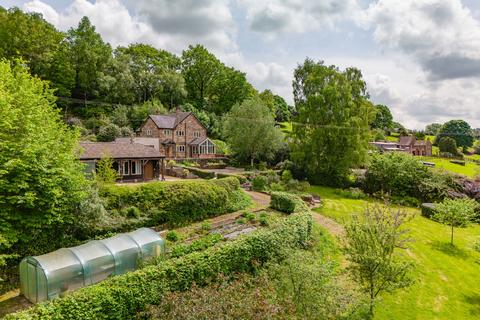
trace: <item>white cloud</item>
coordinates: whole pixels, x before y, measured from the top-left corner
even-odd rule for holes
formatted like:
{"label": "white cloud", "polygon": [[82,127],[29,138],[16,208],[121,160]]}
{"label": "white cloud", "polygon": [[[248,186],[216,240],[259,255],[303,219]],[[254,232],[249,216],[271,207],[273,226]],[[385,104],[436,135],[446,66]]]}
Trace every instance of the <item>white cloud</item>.
{"label": "white cloud", "polygon": [[358,8],[356,0],[325,0],[313,1],[291,0],[268,0],[264,1],[252,0],[237,0],[240,6],[246,9],[247,16],[246,17],[251,29],[255,31],[271,35],[285,32],[300,33],[324,27],[333,27],[336,22],[347,17]]}
{"label": "white cloud", "polygon": [[373,29],[375,40],[385,47],[395,50],[399,50],[415,59],[429,75],[430,80],[454,79],[480,76],[480,22],[474,18],[470,10],[462,4],[460,0],[380,0],[370,5],[360,17],[359,21],[362,26]]}
{"label": "white cloud", "polygon": [[199,1],[189,0],[165,1],[150,1],[144,0],[132,2],[130,12],[125,4],[118,0],[97,0],[93,2],[85,0],[75,0],[64,10],[59,12],[47,4],[39,0],[33,0],[23,5],[24,10],[43,13],[45,19],[62,30],[67,30],[71,27],[75,27],[83,16],[88,16],[92,23],[103,38],[114,46],[123,45],[138,42],[148,43],[161,48],[179,53],[190,44],[202,43],[211,48],[235,47],[233,38],[235,30],[234,22],[227,5],[222,1],[217,0]]}

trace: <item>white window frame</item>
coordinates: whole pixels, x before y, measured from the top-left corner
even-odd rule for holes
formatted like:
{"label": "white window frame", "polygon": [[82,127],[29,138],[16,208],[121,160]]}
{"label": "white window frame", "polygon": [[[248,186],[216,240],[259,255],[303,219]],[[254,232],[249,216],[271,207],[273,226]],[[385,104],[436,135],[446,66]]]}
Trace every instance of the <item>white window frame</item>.
{"label": "white window frame", "polygon": [[177,152],[180,152],[184,153],[185,151],[185,145],[177,145]]}
{"label": "white window frame", "polygon": [[[130,168],[131,170],[131,175],[141,175],[142,173],[142,164],[140,160],[134,160],[132,161],[131,162]],[[135,167],[135,170],[132,170],[134,169]],[[135,171],[135,174],[134,172]]]}
{"label": "white window frame", "polygon": [[194,131],[194,136],[195,138],[199,138],[201,136],[201,132],[199,131]]}
{"label": "white window frame", "polygon": [[164,135],[171,135],[171,130],[169,129],[164,129],[163,131]]}
{"label": "white window frame", "polygon": [[185,136],[185,132],[182,130],[176,130],[176,135],[179,136]]}
{"label": "white window frame", "polygon": [[[122,164],[122,172],[123,170],[122,174],[123,176],[130,175],[130,161],[123,161]],[[127,168],[127,170],[124,169]],[[126,167],[124,166],[127,165]]]}
{"label": "white window frame", "polygon": [[215,146],[209,139],[207,139],[199,145],[199,154],[214,154],[216,153]]}
{"label": "white window frame", "polygon": [[149,128],[147,128],[146,131],[146,135],[148,136],[152,136],[152,130]]}

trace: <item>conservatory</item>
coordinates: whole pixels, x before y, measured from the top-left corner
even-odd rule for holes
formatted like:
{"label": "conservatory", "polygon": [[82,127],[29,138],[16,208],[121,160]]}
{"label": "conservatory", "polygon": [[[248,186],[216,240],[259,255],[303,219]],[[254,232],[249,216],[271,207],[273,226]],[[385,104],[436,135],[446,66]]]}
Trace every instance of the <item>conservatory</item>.
{"label": "conservatory", "polygon": [[120,234],[110,238],[89,242],[79,246],[70,248],[64,248],[40,256],[24,258],[20,264],[20,273],[21,293],[29,300],[35,303],[56,298],[67,292],[102,281],[112,275],[118,275],[136,269],[139,262],[151,257],[156,257],[165,252],[165,242],[156,232],[148,228],[142,228],[129,233]]}

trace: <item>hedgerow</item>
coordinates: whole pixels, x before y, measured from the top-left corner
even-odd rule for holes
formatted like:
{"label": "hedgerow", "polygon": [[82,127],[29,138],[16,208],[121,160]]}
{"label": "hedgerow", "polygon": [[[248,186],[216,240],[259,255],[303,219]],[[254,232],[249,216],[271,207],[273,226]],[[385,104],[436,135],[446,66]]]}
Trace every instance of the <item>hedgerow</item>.
{"label": "hedgerow", "polygon": [[[115,185],[101,186],[100,195],[104,200],[106,209],[113,215],[121,215],[125,208],[134,206],[141,211],[141,225],[145,226],[163,224],[170,226],[179,226],[229,212],[237,211],[246,207],[251,203],[251,199],[241,190],[238,179],[232,177],[228,178],[208,181],[199,180],[195,181],[160,182],[156,182],[135,186],[119,186]],[[137,223],[133,220],[127,223]]]}
{"label": "hedgerow", "polygon": [[296,195],[285,192],[272,192],[271,195],[270,207],[276,210],[286,213],[291,213],[305,210],[307,207],[303,200]]}
{"label": "hedgerow", "polygon": [[272,228],[257,231],[242,237],[236,240],[212,247],[200,252],[194,252],[179,258],[162,261],[157,265],[148,266],[142,269],[119,276],[110,278],[98,284],[81,289],[62,298],[37,305],[25,311],[7,316],[6,319],[128,319],[132,318],[150,304],[158,304],[167,292],[185,290],[194,285],[205,285],[215,280],[222,275],[231,275],[238,272],[252,272],[259,266],[268,261],[278,261],[286,258],[292,249],[305,246],[311,234],[312,220],[310,212],[295,214],[281,221]]}

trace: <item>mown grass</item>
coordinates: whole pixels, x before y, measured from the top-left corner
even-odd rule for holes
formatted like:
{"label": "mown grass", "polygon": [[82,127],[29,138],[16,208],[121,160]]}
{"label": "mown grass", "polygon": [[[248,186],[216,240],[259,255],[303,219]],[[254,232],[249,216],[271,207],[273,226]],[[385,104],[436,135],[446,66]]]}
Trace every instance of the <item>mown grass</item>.
{"label": "mown grass", "polygon": [[470,177],[474,177],[480,173],[480,167],[478,164],[471,162],[466,162],[465,166],[453,163],[450,162],[450,159],[434,157],[419,157],[420,160],[425,161],[436,163],[435,164],[434,170],[439,170],[437,169],[449,171],[453,173],[464,175]]}
{"label": "mown grass", "polygon": [[[415,263],[414,277],[416,281],[410,288],[397,291],[392,294],[385,294],[376,311],[375,320],[406,319],[480,319],[480,253],[474,250],[474,243],[480,239],[480,226],[476,224],[468,227],[455,229],[454,237],[455,247],[449,245],[449,230],[446,226],[420,216],[419,210],[414,208],[405,208],[416,215],[407,225],[413,240],[405,255]],[[345,199],[338,195],[330,188],[313,186],[310,191],[321,195],[324,205],[316,211],[332,218],[341,223],[345,223],[350,214],[362,211],[370,203],[374,203],[372,199],[363,200]]]}

